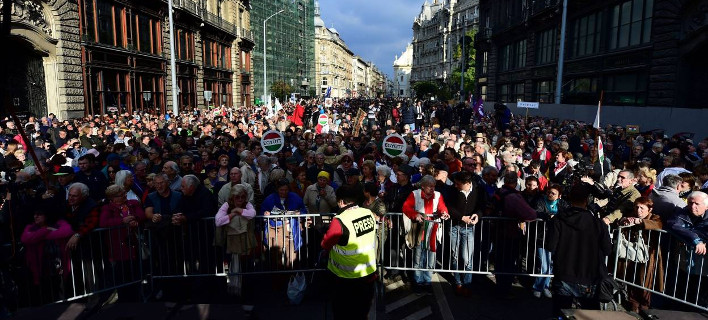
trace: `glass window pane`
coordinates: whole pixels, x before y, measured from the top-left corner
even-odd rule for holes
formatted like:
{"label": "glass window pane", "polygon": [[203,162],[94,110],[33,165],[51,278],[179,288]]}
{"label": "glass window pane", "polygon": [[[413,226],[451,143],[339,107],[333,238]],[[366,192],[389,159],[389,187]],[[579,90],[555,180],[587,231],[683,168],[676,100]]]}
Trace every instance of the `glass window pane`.
{"label": "glass window pane", "polygon": [[110,3],[103,1],[99,1],[97,4],[98,32],[99,42],[105,44],[114,45],[113,28],[113,9]]}
{"label": "glass window pane", "polygon": [[641,43],[641,38],[642,34],[641,32],[642,22],[640,21],[636,21],[638,22],[633,22],[631,25],[631,30],[630,45],[636,45],[640,43]]}
{"label": "glass window pane", "polygon": [[631,21],[633,22],[642,20],[643,4],[643,0],[635,0],[633,1],[632,12],[632,16]]}

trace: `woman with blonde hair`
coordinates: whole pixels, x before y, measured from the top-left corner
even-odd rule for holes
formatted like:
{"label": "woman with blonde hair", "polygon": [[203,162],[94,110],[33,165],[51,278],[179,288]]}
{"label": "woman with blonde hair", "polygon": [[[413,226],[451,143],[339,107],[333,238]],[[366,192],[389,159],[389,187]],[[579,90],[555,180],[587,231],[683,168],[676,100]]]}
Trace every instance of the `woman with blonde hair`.
{"label": "woman with blonde hair", "polygon": [[657,177],[657,173],[655,169],[650,168],[646,167],[640,167],[636,174],[637,179],[637,183],[634,187],[642,194],[640,195],[644,197],[648,197],[651,195]]}
{"label": "woman with blonde hair", "polygon": [[215,217],[215,223],[216,227],[221,227],[221,233],[217,230],[223,237],[227,253],[231,254],[231,262],[229,266],[229,281],[227,288],[230,293],[239,296],[241,295],[242,281],[241,276],[236,274],[240,273],[242,269],[242,265],[241,256],[249,253],[256,245],[255,231],[253,220],[256,214],[255,209],[252,204],[247,201],[248,197],[248,193],[246,189],[243,185],[237,184],[231,188],[228,201],[221,206]]}

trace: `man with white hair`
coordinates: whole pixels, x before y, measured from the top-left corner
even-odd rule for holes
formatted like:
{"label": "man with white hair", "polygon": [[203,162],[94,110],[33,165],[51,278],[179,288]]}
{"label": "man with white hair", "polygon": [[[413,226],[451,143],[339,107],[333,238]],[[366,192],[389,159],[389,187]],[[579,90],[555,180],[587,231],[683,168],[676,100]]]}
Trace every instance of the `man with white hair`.
{"label": "man with white hair", "polygon": [[676,211],[674,215],[667,221],[668,230],[683,240],[688,245],[694,248],[694,252],[699,255],[706,255],[706,244],[708,241],[708,215],[706,214],[708,209],[708,194],[699,191],[695,191],[688,195],[686,207]]}
{"label": "man with white hair", "polygon": [[181,191],[182,182],[181,184],[182,177],[179,174],[179,167],[175,161],[169,161],[164,164],[162,171],[169,179],[168,181],[170,189],[174,191]]}

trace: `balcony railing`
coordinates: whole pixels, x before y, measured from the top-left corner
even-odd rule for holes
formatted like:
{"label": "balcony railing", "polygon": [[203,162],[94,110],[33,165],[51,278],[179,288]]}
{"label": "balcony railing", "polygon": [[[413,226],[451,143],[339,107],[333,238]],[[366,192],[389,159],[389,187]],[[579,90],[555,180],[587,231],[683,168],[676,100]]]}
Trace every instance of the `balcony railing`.
{"label": "balcony railing", "polygon": [[240,37],[247,40],[251,42],[254,42],[254,39],[252,30],[244,28],[240,28]]}
{"label": "balcony railing", "polygon": [[[173,0],[173,7],[192,14],[197,17],[202,19],[202,21],[218,28],[234,36],[238,36],[240,30],[235,25],[220,17],[206,10],[195,1],[191,0]],[[163,0],[166,4],[167,0]],[[251,35],[251,42],[253,38]]]}

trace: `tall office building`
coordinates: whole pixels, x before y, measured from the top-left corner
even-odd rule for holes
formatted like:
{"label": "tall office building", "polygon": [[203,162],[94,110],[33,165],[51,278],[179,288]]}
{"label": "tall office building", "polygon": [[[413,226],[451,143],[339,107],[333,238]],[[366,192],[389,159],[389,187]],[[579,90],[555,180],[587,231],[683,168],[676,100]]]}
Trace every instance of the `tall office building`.
{"label": "tall office building", "polygon": [[[315,59],[314,54],[315,38],[314,15],[315,7],[314,0],[271,0],[267,1],[251,1],[251,24],[256,44],[253,54],[253,64],[254,96],[262,97],[264,88],[263,69],[264,65],[263,52],[263,30],[264,20],[274,14],[266,23],[266,60],[267,78],[266,89],[270,93],[270,87],[274,81],[282,81],[290,85],[295,93],[299,93],[304,96],[309,96],[314,92]],[[283,10],[280,14],[275,14],[281,10]]]}

